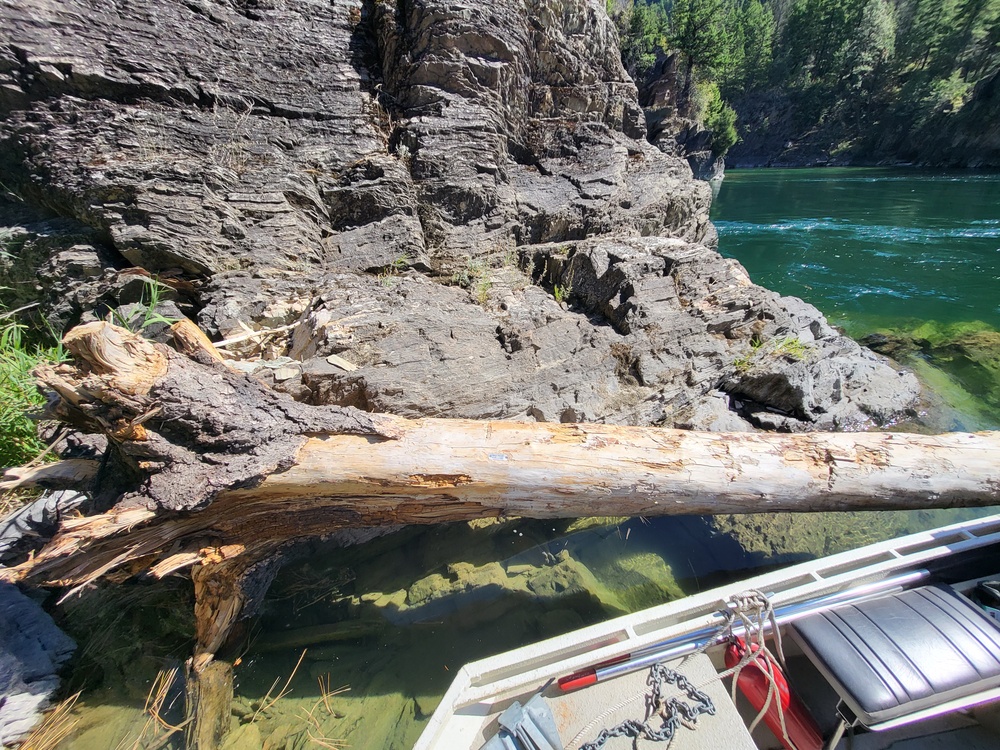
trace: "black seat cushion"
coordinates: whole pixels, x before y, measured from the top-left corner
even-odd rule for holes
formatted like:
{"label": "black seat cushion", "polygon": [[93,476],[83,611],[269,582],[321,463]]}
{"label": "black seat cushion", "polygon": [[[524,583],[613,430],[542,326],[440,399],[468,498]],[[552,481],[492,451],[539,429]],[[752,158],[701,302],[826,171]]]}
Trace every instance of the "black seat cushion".
{"label": "black seat cushion", "polygon": [[877,724],[1000,685],[1000,629],[974,604],[947,586],[928,586],[860,603],[844,605],[797,620],[790,627],[794,639],[835,688],[843,701],[865,725]]}

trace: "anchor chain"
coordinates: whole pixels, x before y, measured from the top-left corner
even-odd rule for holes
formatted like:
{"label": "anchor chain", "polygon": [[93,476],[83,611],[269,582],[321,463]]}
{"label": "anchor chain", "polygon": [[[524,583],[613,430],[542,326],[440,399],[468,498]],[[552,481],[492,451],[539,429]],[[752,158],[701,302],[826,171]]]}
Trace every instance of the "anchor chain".
{"label": "anchor chain", "polygon": [[[608,740],[614,737],[628,737],[633,739],[633,747],[637,748],[639,738],[655,742],[670,742],[681,725],[694,725],[701,714],[715,715],[716,708],[710,697],[696,687],[682,674],[658,662],[651,667],[647,680],[650,691],[647,697],[647,720],[628,719],[611,728],[602,730],[594,740],[581,746],[579,750],[600,750]],[[664,689],[666,685],[674,685],[687,696],[689,703],[675,696],[664,700]],[[663,719],[659,727],[652,727],[649,722],[655,715]]]}

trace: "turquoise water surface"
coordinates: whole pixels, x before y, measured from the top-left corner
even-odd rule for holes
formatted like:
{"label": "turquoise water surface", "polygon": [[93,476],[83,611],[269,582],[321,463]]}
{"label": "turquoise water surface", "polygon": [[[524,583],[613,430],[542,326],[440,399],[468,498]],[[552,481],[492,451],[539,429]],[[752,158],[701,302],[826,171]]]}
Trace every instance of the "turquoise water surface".
{"label": "turquoise water surface", "polygon": [[819,307],[832,322],[854,333],[920,320],[952,323],[979,320],[996,329],[1000,322],[1000,174],[927,172],[895,169],[827,168],[729,171],[713,207],[712,218],[719,231],[721,253],[739,260],[757,283],[784,294],[797,296]]}

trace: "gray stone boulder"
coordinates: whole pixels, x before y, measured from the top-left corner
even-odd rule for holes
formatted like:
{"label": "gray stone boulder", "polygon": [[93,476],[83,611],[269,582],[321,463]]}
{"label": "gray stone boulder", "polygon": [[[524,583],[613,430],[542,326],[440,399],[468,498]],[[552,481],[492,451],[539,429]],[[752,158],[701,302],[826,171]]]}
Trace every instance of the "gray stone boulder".
{"label": "gray stone boulder", "polygon": [[571,300],[607,321],[620,334],[635,357],[631,366],[640,385],[655,388],[666,409],[658,423],[705,428],[713,418],[691,419],[693,405],[716,390],[726,392],[737,413],[755,427],[798,431],[813,429],[860,429],[886,425],[904,415],[921,393],[916,377],[834,331],[815,308],[795,298],[784,298],[751,283],[743,267],[706,247],[660,238],[583,241],[570,250],[545,248],[539,258],[549,283],[566,289]]}
{"label": "gray stone boulder", "polygon": [[41,712],[49,705],[51,696],[59,686],[57,672],[75,650],[75,643],[58,628],[37,602],[25,596],[14,585],[0,582],[0,697],[0,744],[5,746],[23,739],[39,720]]}
{"label": "gray stone boulder", "polygon": [[[855,429],[885,425],[904,414],[919,392],[915,377],[837,333],[814,308],[796,299],[782,298],[751,283],[742,267],[706,247],[668,238],[601,238],[577,242],[540,244],[522,248],[516,265],[480,266],[468,283],[455,279],[449,286],[413,272],[379,279],[340,274],[317,281],[312,298],[290,332],[284,364],[302,362],[286,379],[271,378],[274,385],[306,401],[346,405],[404,415],[551,421],[600,421],[724,430],[763,428],[788,430]],[[269,304],[283,306],[269,285]]]}

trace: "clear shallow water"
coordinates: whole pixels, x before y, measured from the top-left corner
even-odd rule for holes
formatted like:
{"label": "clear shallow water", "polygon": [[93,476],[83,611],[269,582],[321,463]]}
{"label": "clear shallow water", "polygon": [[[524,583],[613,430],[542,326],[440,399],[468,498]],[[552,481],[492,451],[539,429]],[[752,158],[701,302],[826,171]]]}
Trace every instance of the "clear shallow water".
{"label": "clear shallow water", "polygon": [[998,329],[1000,323],[1000,174],[960,173],[944,174],[907,170],[829,168],[823,169],[734,171],[727,174],[711,213],[720,236],[719,251],[742,262],[755,282],[784,294],[797,296],[817,306],[834,323],[856,333],[923,320],[951,323],[978,320]]}

